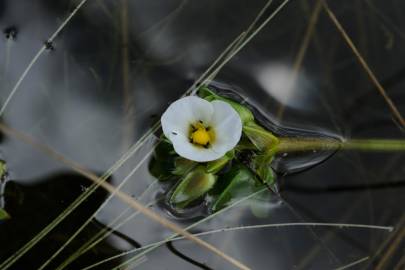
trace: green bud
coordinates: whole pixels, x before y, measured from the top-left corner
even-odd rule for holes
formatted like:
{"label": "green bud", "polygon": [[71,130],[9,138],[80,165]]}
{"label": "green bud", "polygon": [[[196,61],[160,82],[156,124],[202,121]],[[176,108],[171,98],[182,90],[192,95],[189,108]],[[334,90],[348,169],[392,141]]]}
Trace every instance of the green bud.
{"label": "green bud", "polygon": [[175,188],[169,200],[170,204],[178,208],[184,208],[192,202],[206,194],[214,185],[216,181],[216,175],[206,172],[204,166],[198,166],[193,170],[186,175]]}

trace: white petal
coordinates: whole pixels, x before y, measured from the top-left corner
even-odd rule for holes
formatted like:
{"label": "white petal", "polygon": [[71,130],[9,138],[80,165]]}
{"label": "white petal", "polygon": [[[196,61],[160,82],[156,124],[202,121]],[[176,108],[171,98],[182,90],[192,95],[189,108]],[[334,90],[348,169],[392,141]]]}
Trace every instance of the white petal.
{"label": "white petal", "polygon": [[170,139],[173,134],[182,134],[188,136],[189,126],[197,121],[210,122],[213,114],[213,107],[210,102],[198,97],[194,96],[189,96],[180,99],[172,103],[167,109],[164,113],[161,118],[161,122],[163,131],[166,137]]}
{"label": "white petal", "polygon": [[211,120],[212,127],[214,128],[216,140],[212,146],[213,151],[224,154],[228,151],[232,149],[236,146],[240,139],[242,134],[242,122],[238,114],[228,103],[221,101],[215,101],[211,102],[214,108],[214,112],[213,116]]}
{"label": "white petal", "polygon": [[171,141],[177,154],[187,159],[199,162],[206,162],[218,159],[224,155],[224,153],[219,153],[210,148],[206,149],[201,147],[196,146],[189,142],[189,139],[185,135],[180,134],[173,136],[169,137]]}

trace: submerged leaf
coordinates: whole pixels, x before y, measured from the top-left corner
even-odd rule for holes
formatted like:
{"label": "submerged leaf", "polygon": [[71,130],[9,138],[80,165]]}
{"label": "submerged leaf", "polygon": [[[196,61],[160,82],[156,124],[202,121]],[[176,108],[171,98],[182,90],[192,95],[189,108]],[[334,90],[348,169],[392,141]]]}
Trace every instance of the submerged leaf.
{"label": "submerged leaf", "polygon": [[271,152],[263,154],[257,155],[253,158],[250,168],[255,172],[262,182],[266,184],[272,188],[274,188],[275,182],[275,175],[270,165],[274,157],[274,153]]}
{"label": "submerged leaf", "polygon": [[269,165],[264,165],[259,167],[257,171],[257,173],[260,178],[263,182],[271,187],[273,187],[275,183],[275,175],[270,165],[268,164]]}
{"label": "submerged leaf", "polygon": [[175,187],[174,191],[169,200],[170,204],[171,204],[178,208],[183,208],[204,195],[213,187],[216,181],[216,175],[206,172],[204,166],[199,166],[187,174],[185,178]]}
{"label": "submerged leaf", "polygon": [[215,212],[231,204],[232,202],[255,192],[260,186],[251,171],[246,167],[242,165],[238,164],[233,167],[230,171],[226,173],[218,179],[218,183],[213,190],[213,194],[214,200],[211,207],[211,211]]}

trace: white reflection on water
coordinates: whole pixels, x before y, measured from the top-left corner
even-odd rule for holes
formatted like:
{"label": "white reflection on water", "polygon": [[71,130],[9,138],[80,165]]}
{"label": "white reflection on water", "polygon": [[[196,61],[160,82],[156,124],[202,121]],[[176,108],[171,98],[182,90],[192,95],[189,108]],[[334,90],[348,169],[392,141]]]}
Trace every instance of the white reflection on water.
{"label": "white reflection on water", "polygon": [[256,70],[256,74],[257,80],[262,87],[264,89],[281,104],[297,109],[310,109],[313,104],[314,95],[313,86],[309,78],[301,71],[296,74],[295,75],[292,67],[284,63],[271,63],[261,67]]}

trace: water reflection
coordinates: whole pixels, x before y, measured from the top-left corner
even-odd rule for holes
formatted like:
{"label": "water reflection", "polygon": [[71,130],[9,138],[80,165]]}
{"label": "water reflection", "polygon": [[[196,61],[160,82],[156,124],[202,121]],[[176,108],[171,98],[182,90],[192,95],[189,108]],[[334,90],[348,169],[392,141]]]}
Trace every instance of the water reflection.
{"label": "water reflection", "polygon": [[[0,260],[3,261],[11,255],[57,217],[68,206],[90,185],[89,181],[81,176],[67,172],[44,176],[35,185],[20,184],[16,181],[10,180],[6,183],[4,192],[5,208],[11,217],[0,225],[0,241],[2,245],[0,252]],[[86,200],[86,204],[81,206],[73,213],[59,226],[50,233],[25,256],[14,265],[12,269],[32,269],[37,268],[43,263],[61,246],[67,241],[69,236],[74,233],[101,204],[107,195],[105,191],[99,190]],[[72,264],[70,269],[77,269],[85,266],[90,262],[95,262],[109,256],[114,255],[119,252],[107,239]],[[55,268],[64,260],[66,256],[74,251],[101,230],[105,228],[103,224],[94,221],[88,225],[82,233],[52,263],[50,268]],[[117,237],[126,238],[119,235]]]}
{"label": "water reflection", "polygon": [[271,96],[275,98],[282,105],[302,110],[309,110],[314,106],[315,92],[308,77],[300,70],[298,74],[288,65],[281,63],[272,63],[257,69],[255,73],[258,81],[263,89]]}

